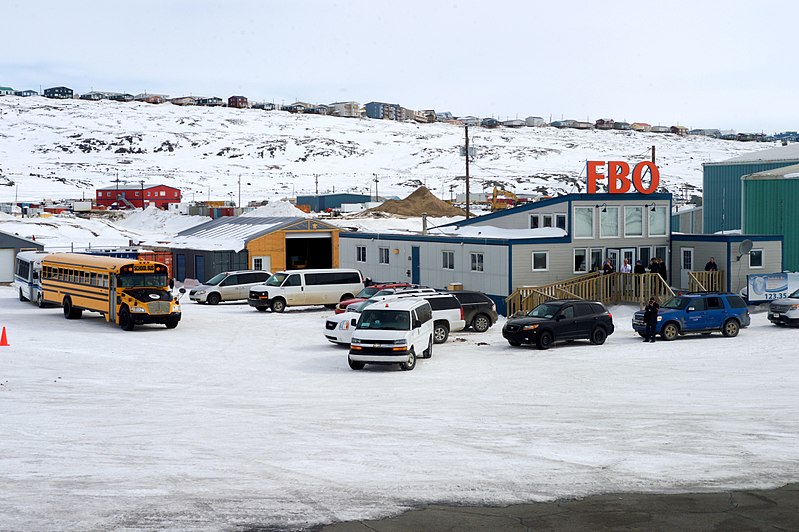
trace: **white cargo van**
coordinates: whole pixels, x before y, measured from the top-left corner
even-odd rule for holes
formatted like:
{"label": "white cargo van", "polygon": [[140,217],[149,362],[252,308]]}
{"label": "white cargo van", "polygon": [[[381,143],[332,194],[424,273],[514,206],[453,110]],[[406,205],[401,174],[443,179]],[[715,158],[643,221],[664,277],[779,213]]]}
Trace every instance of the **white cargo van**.
{"label": "white cargo van", "polygon": [[360,271],[355,269],[309,269],[305,270],[288,270],[275,273],[263,284],[251,287],[249,293],[248,304],[260,311],[265,311],[268,307],[274,312],[283,312],[287,306],[324,305],[333,308],[342,300],[353,298],[355,294],[364,288],[364,278]]}
{"label": "white cargo van", "polygon": [[399,364],[402,370],[411,370],[415,368],[417,356],[430,359],[433,349],[433,324],[432,309],[426,300],[414,298],[387,300],[373,304],[363,309],[352,337],[348,359],[350,368],[354,370],[363,369],[366,363],[375,364]]}

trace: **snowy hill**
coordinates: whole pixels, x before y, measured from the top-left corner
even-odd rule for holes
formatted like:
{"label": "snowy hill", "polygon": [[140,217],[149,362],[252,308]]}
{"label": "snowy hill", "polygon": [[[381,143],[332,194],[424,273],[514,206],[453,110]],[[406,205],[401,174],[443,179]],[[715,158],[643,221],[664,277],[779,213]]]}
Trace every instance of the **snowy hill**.
{"label": "snowy hill", "polygon": [[[223,199],[270,200],[318,192],[343,192],[374,193],[375,179],[380,196],[405,196],[423,183],[441,198],[464,191],[464,159],[458,152],[464,141],[464,128],[449,124],[419,124],[295,114],[250,109],[187,107],[104,101],[54,100],[5,96],[0,101],[0,185],[0,201],[81,198],[94,198],[94,189],[113,185],[117,175],[123,184],[165,184],[182,188],[185,200]],[[584,131],[550,128],[489,129],[470,127],[470,145],[477,149],[471,169],[471,192],[490,191],[495,184],[520,194],[552,194],[584,191],[583,171],[585,160],[624,160],[633,162],[649,158],[653,144],[664,187],[677,194],[685,184],[701,188],[702,162],[717,161],[773,146],[694,137],[626,131]]]}

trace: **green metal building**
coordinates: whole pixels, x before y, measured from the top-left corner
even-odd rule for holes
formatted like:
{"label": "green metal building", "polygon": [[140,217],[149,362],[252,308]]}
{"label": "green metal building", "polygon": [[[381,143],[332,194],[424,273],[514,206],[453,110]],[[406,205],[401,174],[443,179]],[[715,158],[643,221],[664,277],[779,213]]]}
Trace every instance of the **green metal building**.
{"label": "green metal building", "polygon": [[742,207],[742,176],[793,165],[799,164],[799,144],[789,144],[789,145],[758,151],[720,162],[703,164],[703,196],[702,227],[703,233],[710,234],[721,231],[738,230],[743,228],[741,219]]}
{"label": "green metal building", "polygon": [[755,173],[743,176],[741,180],[742,185],[743,221],[742,228],[744,234],[776,234],[784,236],[783,247],[783,268],[788,271],[799,272],[799,199],[799,164]]}

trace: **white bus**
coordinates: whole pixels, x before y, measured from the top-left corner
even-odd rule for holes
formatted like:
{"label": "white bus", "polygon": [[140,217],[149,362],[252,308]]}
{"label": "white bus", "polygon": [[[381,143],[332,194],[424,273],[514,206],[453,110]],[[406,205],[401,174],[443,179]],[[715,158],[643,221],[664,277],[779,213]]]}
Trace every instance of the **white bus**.
{"label": "white bus", "polygon": [[30,301],[36,303],[40,308],[44,306],[41,283],[42,260],[51,253],[40,251],[20,251],[16,257],[14,275],[14,284],[18,289],[20,301]]}

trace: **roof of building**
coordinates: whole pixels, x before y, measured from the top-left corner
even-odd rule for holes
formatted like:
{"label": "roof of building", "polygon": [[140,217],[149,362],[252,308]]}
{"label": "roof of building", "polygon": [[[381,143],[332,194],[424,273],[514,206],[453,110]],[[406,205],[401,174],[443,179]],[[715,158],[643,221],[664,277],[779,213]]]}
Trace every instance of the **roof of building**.
{"label": "roof of building", "polygon": [[743,176],[742,179],[751,180],[789,179],[799,179],[799,164],[772,169]]}
{"label": "roof of building", "polygon": [[786,146],[781,146],[769,149],[755,151],[736,157],[719,162],[711,163],[703,163],[706,165],[723,164],[760,163],[786,161],[795,161],[799,162],[799,143],[793,143]]}
{"label": "roof of building", "polygon": [[158,184],[143,184],[139,183],[137,184],[126,184],[114,185],[106,187],[95,189],[98,191],[130,190],[147,190],[155,188],[162,187],[170,188],[176,190],[181,190],[179,189],[168,185]]}
{"label": "roof of building", "polygon": [[270,217],[236,216],[218,218],[180,232],[168,242],[159,242],[158,245],[166,245],[173,248],[206,250],[211,251],[241,251],[246,248],[247,243],[261,236],[280,230],[304,232],[315,231],[340,231],[338,227],[319,220],[300,217]]}

